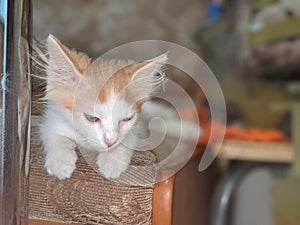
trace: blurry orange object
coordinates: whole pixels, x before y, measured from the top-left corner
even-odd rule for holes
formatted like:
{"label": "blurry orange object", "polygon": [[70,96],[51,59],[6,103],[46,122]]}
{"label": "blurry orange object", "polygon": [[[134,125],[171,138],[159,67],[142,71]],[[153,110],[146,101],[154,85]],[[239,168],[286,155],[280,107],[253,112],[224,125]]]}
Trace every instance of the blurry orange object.
{"label": "blurry orange object", "polygon": [[[288,137],[280,131],[273,129],[262,129],[254,128],[244,129],[232,126],[227,126],[225,129],[225,134],[224,138],[239,139],[239,140],[252,141],[290,141],[290,138]],[[201,126],[202,130],[202,134],[198,141],[199,145],[207,145],[210,137],[212,125],[216,126],[220,132],[216,132],[212,134],[212,142],[222,138],[222,132],[224,128],[223,124],[217,121],[214,121],[205,123]]]}
{"label": "blurry orange object", "polygon": [[[209,140],[211,136],[211,140],[212,144],[219,140],[223,138],[228,138],[241,140],[248,141],[260,141],[264,142],[279,141],[290,141],[290,138],[280,131],[275,129],[263,129],[255,128],[243,129],[238,127],[232,126],[227,126],[217,120],[211,120],[211,116],[210,111],[208,106],[204,104],[199,104],[197,109],[198,111],[198,118],[200,122],[200,126],[202,131],[200,138],[198,140],[198,144],[201,145],[206,146]],[[194,117],[194,113],[192,109],[188,107],[181,108],[181,116],[186,120],[193,122]],[[204,97],[202,90],[196,95],[199,99]],[[211,130],[214,126],[214,133],[211,134]],[[194,142],[196,140],[190,140]],[[225,129],[225,134],[223,133]]]}
{"label": "blurry orange object", "polygon": [[242,140],[255,141],[288,141],[289,139],[286,135],[281,132],[281,131],[273,129],[261,129],[255,128],[243,129],[235,127],[230,126],[226,128],[226,130],[225,137],[229,138],[233,138]]}

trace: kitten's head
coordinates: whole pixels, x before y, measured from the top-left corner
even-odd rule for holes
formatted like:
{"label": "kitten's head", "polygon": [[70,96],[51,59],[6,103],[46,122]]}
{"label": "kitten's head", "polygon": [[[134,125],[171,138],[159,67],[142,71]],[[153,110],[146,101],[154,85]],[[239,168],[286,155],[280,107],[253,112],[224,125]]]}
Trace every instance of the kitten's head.
{"label": "kitten's head", "polygon": [[160,56],[146,61],[140,62],[113,60],[106,60],[99,58],[95,60],[90,59],[86,54],[73,51],[64,46],[54,36],[50,35],[47,40],[49,59],[47,71],[47,84],[46,99],[51,103],[61,108],[65,118],[72,122],[78,144],[98,150],[116,146],[126,135],[136,122],[143,102],[150,98],[153,93],[163,82],[163,68],[167,58],[166,54]]}

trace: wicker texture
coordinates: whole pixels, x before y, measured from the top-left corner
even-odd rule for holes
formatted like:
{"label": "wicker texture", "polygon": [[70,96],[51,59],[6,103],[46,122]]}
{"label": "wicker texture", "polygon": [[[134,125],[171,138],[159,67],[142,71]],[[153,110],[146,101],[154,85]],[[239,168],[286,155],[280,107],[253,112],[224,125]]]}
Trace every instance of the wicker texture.
{"label": "wicker texture", "polygon": [[[149,166],[153,165],[156,160],[155,154],[148,152],[136,153],[133,160],[132,164],[137,166],[125,173],[118,182],[108,180],[101,176],[87,164],[80,154],[77,164],[77,168],[71,178],[63,181],[60,181],[48,175],[43,167],[43,160],[41,144],[37,137],[37,128],[33,125],[32,130],[31,165],[30,171],[29,210],[29,218],[73,224],[90,225],[103,224],[110,225],[126,224],[130,225],[147,224],[151,224],[152,200],[153,189],[156,173],[154,165],[150,171]],[[122,181],[127,181],[130,179],[132,186],[122,185]],[[144,170],[140,165],[146,165]]]}

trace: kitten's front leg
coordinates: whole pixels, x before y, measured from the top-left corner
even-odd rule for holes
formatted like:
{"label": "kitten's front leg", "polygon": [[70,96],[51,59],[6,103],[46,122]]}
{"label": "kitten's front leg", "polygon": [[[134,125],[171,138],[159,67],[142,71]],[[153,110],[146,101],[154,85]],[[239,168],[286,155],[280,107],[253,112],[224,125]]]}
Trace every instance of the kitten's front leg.
{"label": "kitten's front leg", "polygon": [[45,161],[45,167],[50,175],[55,176],[61,180],[68,178],[70,178],[76,167],[77,156],[75,150],[76,144],[70,139],[61,135],[57,135],[53,134],[46,137],[44,141]]}
{"label": "kitten's front leg", "polygon": [[105,177],[109,179],[110,178],[115,179],[113,178],[118,178],[121,174],[123,172],[127,169],[128,165],[130,162],[133,155],[133,150],[128,149],[121,145],[114,149],[112,150],[99,153],[98,157],[97,158],[97,164],[99,168],[99,170],[102,174]]}

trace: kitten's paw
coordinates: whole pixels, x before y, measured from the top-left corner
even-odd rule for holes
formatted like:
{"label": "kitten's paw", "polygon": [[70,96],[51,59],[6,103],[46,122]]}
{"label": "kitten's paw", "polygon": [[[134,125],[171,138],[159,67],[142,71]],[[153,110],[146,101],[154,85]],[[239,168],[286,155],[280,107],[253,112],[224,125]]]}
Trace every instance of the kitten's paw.
{"label": "kitten's paw", "polygon": [[56,177],[61,180],[68,178],[70,178],[74,171],[76,167],[77,156],[75,151],[74,150],[64,149],[66,150],[57,151],[47,155],[46,159],[45,166],[46,169],[49,174]]}
{"label": "kitten's paw", "polygon": [[114,179],[120,177],[121,173],[125,171],[127,169],[128,165],[128,163],[122,161],[112,157],[109,153],[100,153],[97,159],[97,164],[99,168],[99,170],[105,178],[110,179]]}

